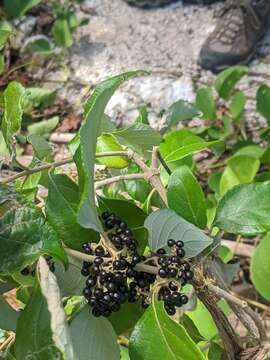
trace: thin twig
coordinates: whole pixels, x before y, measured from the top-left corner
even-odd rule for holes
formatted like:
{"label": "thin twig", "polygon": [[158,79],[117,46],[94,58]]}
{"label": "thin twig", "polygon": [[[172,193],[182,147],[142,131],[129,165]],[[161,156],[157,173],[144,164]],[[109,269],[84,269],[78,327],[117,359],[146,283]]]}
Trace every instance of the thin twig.
{"label": "thin twig", "polygon": [[159,150],[157,152],[158,158],[161,164],[168,174],[169,175],[173,174],[172,173],[172,172],[165,161],[161,154]]}
{"label": "thin twig", "polygon": [[110,178],[105,179],[95,183],[95,188],[96,190],[102,187],[103,186],[108,185],[124,180],[130,180],[141,179],[145,179],[145,175],[142,173],[136,173],[132,174],[124,174]]}

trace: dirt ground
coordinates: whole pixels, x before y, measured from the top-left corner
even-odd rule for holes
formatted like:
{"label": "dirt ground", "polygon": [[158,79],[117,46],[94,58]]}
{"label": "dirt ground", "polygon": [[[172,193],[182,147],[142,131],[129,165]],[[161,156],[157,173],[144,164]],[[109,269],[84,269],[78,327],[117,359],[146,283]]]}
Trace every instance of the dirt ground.
{"label": "dirt ground", "polygon": [[[135,109],[142,104],[149,104],[150,114],[150,119],[156,126],[160,121],[158,115],[162,109],[167,108],[170,104],[179,99],[193,100],[196,88],[203,83],[211,83],[213,76],[210,72],[202,71],[197,64],[198,55],[201,47],[208,35],[215,27],[216,19],[215,13],[223,6],[220,2],[210,6],[197,6],[183,5],[181,1],[163,8],[148,10],[137,9],[129,6],[121,0],[86,0],[83,4],[83,9],[90,17],[90,24],[78,31],[75,45],[68,51],[68,56],[72,80],[85,81],[94,84],[107,77],[127,70],[142,69],[153,71],[150,76],[133,80],[118,91],[109,104],[108,113],[122,122],[131,120],[136,114]],[[248,90],[250,100],[247,107],[254,108],[254,98],[255,90],[260,83],[270,81],[267,75],[270,69],[270,32],[264,39],[257,52],[256,57],[250,65],[252,71],[257,73],[242,80],[242,88]],[[62,91],[62,95],[75,102],[80,91],[72,85]],[[248,120],[250,126],[257,126],[259,119],[251,113]]]}

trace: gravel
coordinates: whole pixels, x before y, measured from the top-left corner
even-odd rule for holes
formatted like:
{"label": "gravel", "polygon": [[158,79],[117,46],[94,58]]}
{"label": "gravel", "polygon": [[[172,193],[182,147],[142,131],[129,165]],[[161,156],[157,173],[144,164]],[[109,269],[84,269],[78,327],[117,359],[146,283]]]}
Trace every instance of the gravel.
{"label": "gravel", "polygon": [[[210,32],[214,29],[216,21],[215,12],[221,8],[222,3],[217,3],[211,6],[195,6],[183,5],[181,1],[163,8],[148,10],[143,10],[131,7],[120,0],[86,0],[83,4],[83,10],[89,14],[90,20],[88,25],[80,29],[76,36],[75,45],[67,52],[73,80],[87,82],[94,84],[108,77],[128,70],[143,69],[152,71],[151,75],[131,80],[120,89],[113,97],[108,107],[107,113],[114,117],[115,121],[122,124],[131,121],[136,116],[138,107],[143,104],[148,104],[151,124],[158,127],[161,120],[160,113],[179,98],[194,101],[195,91],[201,84],[212,83],[213,75],[209,72],[201,70],[197,63],[200,48]],[[255,59],[250,66],[255,75],[246,77],[241,83],[241,88],[247,92],[250,100],[247,105],[249,112],[247,119],[248,127],[255,128],[264,124],[263,120],[252,112],[254,105],[255,90],[258,84],[269,81],[266,77],[270,69],[270,33],[268,33],[258,50]],[[79,89],[72,85],[62,91],[62,95],[74,102],[78,101]]]}

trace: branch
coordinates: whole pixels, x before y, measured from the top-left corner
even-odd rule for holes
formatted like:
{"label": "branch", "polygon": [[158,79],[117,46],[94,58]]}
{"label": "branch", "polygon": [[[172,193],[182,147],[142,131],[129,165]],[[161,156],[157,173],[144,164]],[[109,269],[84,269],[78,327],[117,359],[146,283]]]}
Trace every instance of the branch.
{"label": "branch", "polygon": [[[15,180],[22,177],[26,176],[45,170],[58,167],[74,162],[73,158],[71,157],[55,162],[46,164],[30,169],[27,169],[17,174],[11,176],[7,178],[0,181],[0,184],[6,184]],[[128,153],[125,151],[114,151],[110,152],[97,153],[95,158],[114,156],[128,156]]]}
{"label": "branch", "polygon": [[141,173],[136,173],[134,174],[125,174],[117,176],[100,181],[95,183],[95,186],[96,190],[103,186],[107,185],[124,180],[130,180],[141,179],[145,179],[145,174]]}
{"label": "branch", "polygon": [[245,311],[250,317],[254,322],[258,330],[260,339],[262,341],[267,341],[267,336],[265,332],[264,328],[257,314],[249,307],[247,302],[239,299],[222,289],[210,283],[208,284],[207,285],[208,289],[220,297],[225,299],[230,303],[236,305]]}

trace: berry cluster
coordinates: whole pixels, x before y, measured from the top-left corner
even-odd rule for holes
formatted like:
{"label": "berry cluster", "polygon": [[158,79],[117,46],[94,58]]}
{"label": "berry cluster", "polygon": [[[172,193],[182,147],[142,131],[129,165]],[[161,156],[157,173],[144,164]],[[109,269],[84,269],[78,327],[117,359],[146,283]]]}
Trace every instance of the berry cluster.
{"label": "berry cluster", "polygon": [[[108,237],[116,250],[112,252],[102,240],[99,244],[91,243],[87,243],[83,244],[83,251],[87,254],[92,256],[92,262],[84,262],[80,273],[87,278],[83,294],[92,309],[92,314],[97,317],[102,316],[108,317],[114,312],[118,311],[123,303],[141,301],[143,307],[148,307],[150,300],[150,293],[152,289],[152,285],[159,281],[163,284],[168,277],[169,287],[161,286],[159,296],[164,300],[166,312],[171,315],[175,312],[175,306],[181,306],[188,301],[186,295],[177,292],[178,286],[173,283],[180,278],[182,282],[186,282],[191,279],[193,275],[187,262],[181,261],[185,254],[183,247],[183,243],[180,241],[169,240],[168,244],[172,249],[172,255],[166,255],[165,249],[158,249],[157,254],[153,254],[146,259],[144,256],[139,255],[136,240],[133,235],[132,231],[123,220],[114,214],[103,212],[102,218]],[[153,266],[158,265],[157,274],[151,274],[137,270],[136,265],[146,261]],[[159,259],[155,262],[155,258]]]}
{"label": "berry cluster", "polygon": [[[21,272],[22,275],[26,276],[30,275],[35,276],[36,270],[36,266],[34,265],[30,266],[29,266],[23,269]],[[46,255],[44,257],[48,265],[51,272],[55,272],[55,264],[53,260],[53,257]]]}
{"label": "berry cluster", "polygon": [[184,244],[182,241],[176,241],[172,239],[168,239],[167,245],[171,248],[171,255],[166,255],[165,249],[159,249],[157,252],[158,256],[158,263],[160,267],[158,273],[161,278],[168,279],[174,279],[168,283],[168,286],[161,286],[159,293],[159,297],[164,301],[164,305],[165,309],[169,315],[174,315],[176,312],[176,307],[180,307],[188,303],[188,297],[184,294],[179,291],[180,286],[178,285],[184,286],[188,281],[192,280],[194,275],[188,262],[183,260],[184,255],[185,257]]}

